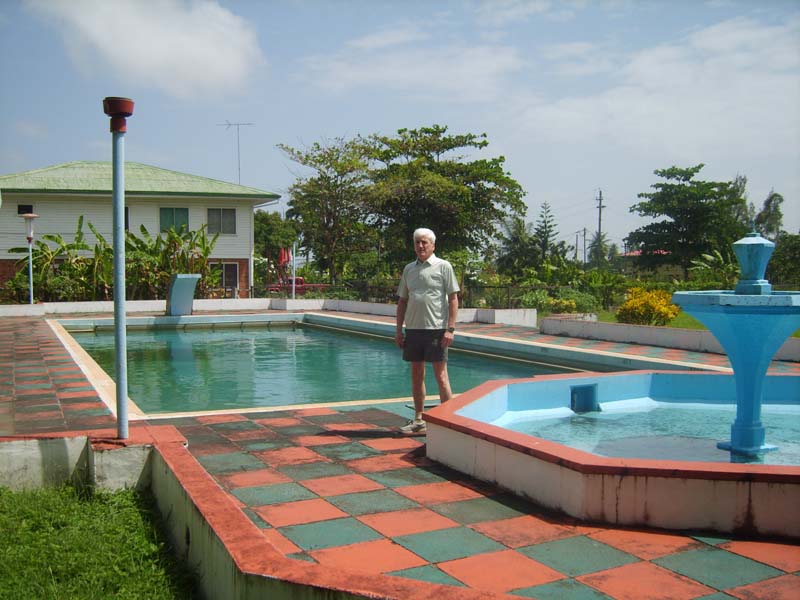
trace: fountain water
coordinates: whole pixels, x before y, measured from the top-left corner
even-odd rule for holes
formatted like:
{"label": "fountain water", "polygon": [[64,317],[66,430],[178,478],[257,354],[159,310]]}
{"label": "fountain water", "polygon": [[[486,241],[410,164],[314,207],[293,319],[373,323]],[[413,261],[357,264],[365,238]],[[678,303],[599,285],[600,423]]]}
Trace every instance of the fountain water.
{"label": "fountain water", "polygon": [[776,449],[765,441],[765,429],[761,421],[762,387],[771,359],[787,337],[800,327],[800,292],[773,292],[770,283],[764,278],[767,265],[776,245],[753,232],[732,245],[740,266],[741,277],[734,290],[712,291],[676,292],[672,301],[704,324],[722,345],[730,361],[736,384],[737,413],[731,428],[731,441],[718,443],[718,447],[736,454],[751,455]]}

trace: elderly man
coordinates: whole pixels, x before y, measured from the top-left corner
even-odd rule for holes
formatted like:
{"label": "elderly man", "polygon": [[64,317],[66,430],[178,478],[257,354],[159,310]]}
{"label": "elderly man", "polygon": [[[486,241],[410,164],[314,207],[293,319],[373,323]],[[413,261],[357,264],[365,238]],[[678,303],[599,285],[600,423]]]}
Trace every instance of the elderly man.
{"label": "elderly man", "polygon": [[[417,260],[405,266],[399,286],[396,322],[396,344],[403,349],[403,360],[411,362],[412,374],[412,387],[415,415],[406,425],[400,428],[400,432],[407,435],[422,434],[426,433],[426,424],[422,417],[426,393],[425,384],[425,362],[432,363],[441,402],[448,401],[452,396],[447,369],[447,349],[453,343],[458,306],[457,294],[459,287],[451,264],[445,260],[437,258],[434,254],[436,235],[429,229],[421,228],[414,231],[413,238]],[[406,327],[403,333],[404,322]]]}

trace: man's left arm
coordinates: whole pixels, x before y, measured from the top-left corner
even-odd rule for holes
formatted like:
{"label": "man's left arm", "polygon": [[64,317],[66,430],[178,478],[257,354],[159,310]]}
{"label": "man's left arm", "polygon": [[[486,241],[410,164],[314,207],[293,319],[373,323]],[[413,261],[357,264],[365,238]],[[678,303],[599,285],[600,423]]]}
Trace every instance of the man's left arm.
{"label": "man's left arm", "polygon": [[454,332],[453,332],[457,318],[458,308],[458,295],[456,291],[448,295],[448,312],[447,329],[442,339],[442,344],[445,348],[451,345],[454,339]]}

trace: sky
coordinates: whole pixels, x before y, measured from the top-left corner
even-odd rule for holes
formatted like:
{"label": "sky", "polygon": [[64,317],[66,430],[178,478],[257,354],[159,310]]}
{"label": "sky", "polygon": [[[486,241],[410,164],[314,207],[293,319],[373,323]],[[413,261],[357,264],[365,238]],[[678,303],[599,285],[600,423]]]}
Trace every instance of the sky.
{"label": "sky", "polygon": [[583,230],[589,240],[598,227],[621,249],[625,235],[648,222],[628,209],[659,180],[654,170],[706,164],[697,178],[724,182],[746,175],[748,200],[759,208],[772,189],[784,196],[784,230],[800,233],[800,0],[128,0],[0,0],[0,174],[10,174],[76,160],[111,160],[111,136],[101,99],[119,95],[136,101],[125,139],[125,159],[281,193],[280,211],[285,209],[289,186],[306,172],[275,146],[281,143],[297,149],[370,134],[394,135],[398,129],[442,125],[452,134],[487,134],[488,147],[465,154],[467,160],[504,156],[506,169],[526,190],[527,221],[535,223],[544,202],[549,202],[561,239],[583,250]]}

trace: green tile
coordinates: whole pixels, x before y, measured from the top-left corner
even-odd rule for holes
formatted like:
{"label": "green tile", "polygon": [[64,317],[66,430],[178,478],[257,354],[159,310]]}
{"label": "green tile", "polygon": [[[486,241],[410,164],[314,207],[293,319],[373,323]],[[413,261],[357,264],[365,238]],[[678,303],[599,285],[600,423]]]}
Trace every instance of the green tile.
{"label": "green tile", "polygon": [[322,461],[295,465],[279,466],[277,470],[297,481],[337,475],[349,474],[350,472],[347,468],[342,465],[334,463]]}
{"label": "green tile", "polygon": [[271,426],[271,429],[282,436],[293,437],[311,435],[317,435],[321,433],[327,432],[327,430],[321,427],[308,424],[310,425],[294,425],[286,427],[279,427]]}
{"label": "green tile", "polygon": [[209,427],[213,430],[223,434],[229,432],[244,431],[256,429],[264,429],[265,435],[270,433],[270,432],[258,424],[248,420],[236,421],[210,424]]}
{"label": "green tile", "polygon": [[251,440],[245,441],[238,441],[236,445],[250,452],[258,452],[260,451],[276,449],[288,447],[293,445],[290,441],[282,439],[268,439],[266,440],[261,440],[255,441]]}
{"label": "green tile", "polygon": [[351,515],[356,516],[381,512],[388,512],[418,507],[417,503],[389,489],[382,489],[373,491],[350,493],[325,498],[332,504]]}
{"label": "green tile", "polygon": [[268,529],[272,527],[270,524],[265,521],[254,511],[248,507],[242,509],[244,513],[255,525],[261,529]]}
{"label": "green tile", "polygon": [[263,469],[265,467],[264,463],[255,457],[243,452],[232,452],[234,453],[212,454],[196,456],[197,459],[210,474],[217,474],[237,471]]}
{"label": "green tile", "polygon": [[719,592],[700,597],[695,600],[735,600],[735,598],[729,595],[722,592]]}
{"label": "green tile", "polygon": [[714,547],[709,547],[670,555],[651,561],[656,564],[698,581],[715,589],[722,590],[752,583],[784,574],[783,572],[739,555]]}
{"label": "green tile", "polygon": [[463,583],[444,572],[435,566],[431,565],[418,567],[387,573],[387,575],[392,575],[432,583],[464,587]]}
{"label": "green tile", "polygon": [[357,442],[329,445],[325,445],[314,448],[314,451],[333,460],[345,461],[374,456],[382,453],[381,452]]}
{"label": "green tile", "polygon": [[286,557],[292,559],[306,561],[304,562],[316,563],[315,559],[306,553],[304,552],[300,552],[296,553],[286,555]]}
{"label": "green tile", "polygon": [[521,553],[542,563],[566,575],[575,576],[604,570],[639,561],[636,557],[585,536],[578,536],[517,549]]}
{"label": "green tile", "polygon": [[718,546],[725,543],[731,541],[730,538],[726,538],[710,536],[704,536],[696,535],[691,537],[696,540],[712,546]]}
{"label": "green tile", "polygon": [[504,497],[483,497],[462,501],[439,504],[431,507],[435,511],[462,524],[472,524],[480,522],[511,518],[529,514],[530,510],[524,510],[525,506],[520,501],[503,496]]}
{"label": "green tile", "polygon": [[285,536],[305,551],[346,545],[378,539],[383,537],[372,529],[353,518],[342,518],[306,524],[290,526],[279,528],[279,532]]}
{"label": "green tile", "polygon": [[547,584],[514,590],[507,593],[527,598],[535,598],[539,600],[613,600],[611,597],[579,582],[573,579],[566,578],[561,580]]}
{"label": "green tile", "polygon": [[367,477],[385,486],[390,488],[441,482],[446,481],[447,479],[431,471],[416,467],[411,468],[401,469],[374,473],[365,473]]}
{"label": "green tile", "polygon": [[457,559],[484,553],[498,551],[506,547],[475,531],[464,527],[453,528],[400,536],[393,538],[395,542],[428,561],[434,563]]}
{"label": "green tile", "polygon": [[317,498],[318,496],[297,483],[287,483],[241,488],[234,489],[231,493],[248,506],[259,506]]}

